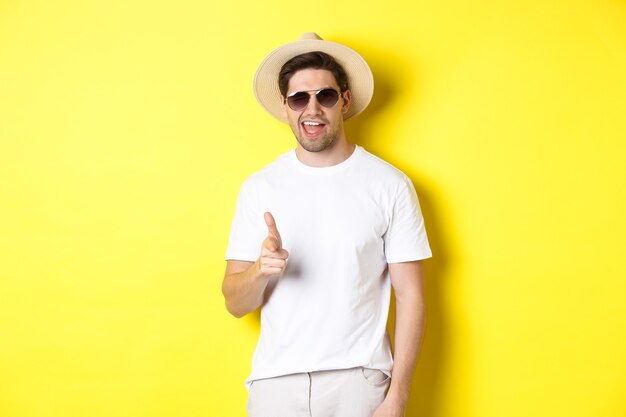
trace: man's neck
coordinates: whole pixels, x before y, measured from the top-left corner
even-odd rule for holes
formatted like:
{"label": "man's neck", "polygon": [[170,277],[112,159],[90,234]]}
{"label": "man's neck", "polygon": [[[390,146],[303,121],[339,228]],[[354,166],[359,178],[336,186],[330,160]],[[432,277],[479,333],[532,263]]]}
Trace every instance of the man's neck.
{"label": "man's neck", "polygon": [[336,165],[346,160],[351,156],[355,149],[355,145],[349,142],[345,139],[341,139],[332,148],[317,152],[310,152],[306,150],[298,143],[296,150],[296,155],[299,161],[308,166],[315,167],[328,167]]}

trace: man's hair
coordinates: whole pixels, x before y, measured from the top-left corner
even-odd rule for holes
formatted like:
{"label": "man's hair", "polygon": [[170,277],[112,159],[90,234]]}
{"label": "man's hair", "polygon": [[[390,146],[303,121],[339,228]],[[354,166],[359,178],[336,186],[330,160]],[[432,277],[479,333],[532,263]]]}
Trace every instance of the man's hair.
{"label": "man's hair", "polygon": [[287,93],[289,82],[292,76],[298,71],[306,69],[319,69],[331,71],[342,93],[348,89],[348,78],[346,73],[342,66],[331,56],[321,51],[314,51],[295,56],[285,63],[280,70],[278,80],[280,92],[284,98]]}

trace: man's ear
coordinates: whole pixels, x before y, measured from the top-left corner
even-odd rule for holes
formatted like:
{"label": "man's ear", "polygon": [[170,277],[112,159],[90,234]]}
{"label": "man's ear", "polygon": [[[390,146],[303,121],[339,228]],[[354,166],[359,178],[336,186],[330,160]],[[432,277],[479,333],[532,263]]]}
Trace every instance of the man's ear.
{"label": "man's ear", "polygon": [[286,118],[287,118],[287,110],[285,102],[285,98],[281,95],[280,97],[281,103],[280,103],[283,116]]}
{"label": "man's ear", "polygon": [[350,107],[351,103],[351,94],[350,90],[346,90],[346,91],[342,93],[343,98],[342,113],[347,113]]}

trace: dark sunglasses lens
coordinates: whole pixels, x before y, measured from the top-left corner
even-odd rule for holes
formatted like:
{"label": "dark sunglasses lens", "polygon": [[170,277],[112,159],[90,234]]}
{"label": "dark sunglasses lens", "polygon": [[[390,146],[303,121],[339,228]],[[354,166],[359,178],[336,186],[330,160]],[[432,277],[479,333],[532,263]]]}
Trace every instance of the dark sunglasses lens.
{"label": "dark sunglasses lens", "polygon": [[323,89],[318,92],[316,96],[317,99],[320,104],[325,107],[333,107],[337,103],[339,95],[336,90],[330,89]]}
{"label": "dark sunglasses lens", "polygon": [[305,92],[299,92],[287,98],[288,106],[295,111],[303,110],[307,105],[309,101],[309,94]]}

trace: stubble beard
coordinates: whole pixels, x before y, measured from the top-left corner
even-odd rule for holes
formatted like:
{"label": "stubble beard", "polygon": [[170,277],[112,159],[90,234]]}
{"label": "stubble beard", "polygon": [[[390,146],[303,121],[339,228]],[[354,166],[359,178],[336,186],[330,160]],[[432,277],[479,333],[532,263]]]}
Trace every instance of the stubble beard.
{"label": "stubble beard", "polygon": [[301,136],[299,131],[299,133],[295,135],[298,142],[302,148],[309,152],[320,152],[329,149],[333,147],[335,143],[337,138],[336,134],[325,134],[313,140]]}

